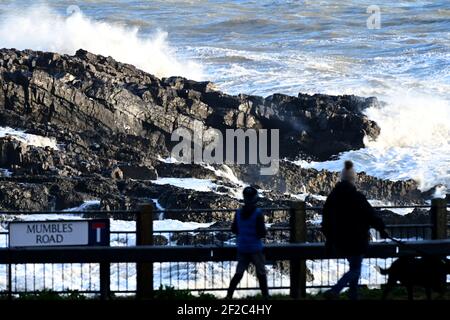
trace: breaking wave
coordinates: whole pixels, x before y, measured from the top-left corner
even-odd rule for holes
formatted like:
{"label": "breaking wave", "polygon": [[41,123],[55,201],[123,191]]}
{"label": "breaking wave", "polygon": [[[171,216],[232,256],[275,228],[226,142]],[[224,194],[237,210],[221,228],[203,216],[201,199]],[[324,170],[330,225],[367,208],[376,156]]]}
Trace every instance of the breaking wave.
{"label": "breaking wave", "polygon": [[202,78],[202,69],[200,65],[192,61],[179,61],[174,50],[167,41],[167,33],[158,30],[151,36],[146,38],[141,36],[138,28],[132,28],[106,22],[93,20],[87,17],[80,11],[74,10],[66,15],[59,14],[45,6],[39,6],[23,11],[11,10],[3,16],[0,25],[0,47],[49,51],[67,54],[73,54],[81,48],[96,54],[111,56],[119,61],[131,64],[158,77],[181,76],[197,80]]}

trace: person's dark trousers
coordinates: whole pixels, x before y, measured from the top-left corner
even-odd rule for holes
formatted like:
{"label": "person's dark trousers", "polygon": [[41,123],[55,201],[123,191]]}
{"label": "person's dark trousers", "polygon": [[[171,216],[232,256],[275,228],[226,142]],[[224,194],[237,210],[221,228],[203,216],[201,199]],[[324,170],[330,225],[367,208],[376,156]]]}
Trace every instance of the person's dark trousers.
{"label": "person's dark trousers", "polygon": [[358,296],[357,290],[358,288],[358,284],[361,272],[362,263],[363,257],[362,255],[347,257],[349,264],[349,271],[345,273],[331,289],[332,292],[338,294],[342,291],[345,286],[349,285],[349,298],[352,300],[357,300]]}
{"label": "person's dark trousers", "polygon": [[236,272],[231,281],[227,294],[227,298],[231,299],[236,288],[242,278],[244,273],[247,269],[250,263],[253,263],[255,267],[257,276],[260,286],[261,291],[264,298],[268,298],[269,294],[268,289],[267,279],[265,267],[265,260],[264,256],[262,252],[258,252],[254,253],[238,253],[238,264],[236,268]]}

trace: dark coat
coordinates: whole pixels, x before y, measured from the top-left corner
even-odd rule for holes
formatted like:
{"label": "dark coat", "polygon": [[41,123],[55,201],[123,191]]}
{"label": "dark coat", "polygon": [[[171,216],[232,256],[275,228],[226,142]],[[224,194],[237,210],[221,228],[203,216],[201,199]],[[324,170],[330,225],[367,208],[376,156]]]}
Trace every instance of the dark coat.
{"label": "dark coat", "polygon": [[364,255],[367,251],[369,240],[369,230],[371,227],[381,231],[385,228],[384,224],[381,218],[377,216],[374,210],[364,195],[356,190],[355,186],[348,182],[343,181],[337,184],[328,197],[324,206],[323,210],[322,231],[325,235],[327,248],[333,250],[329,253],[334,253],[345,256]]}
{"label": "dark coat", "polygon": [[[264,238],[266,235],[266,229],[264,221],[264,217],[262,214],[258,214],[256,218],[256,223],[255,228],[256,230],[256,234],[258,238]],[[254,213],[257,208],[253,205],[244,205],[241,210],[243,220],[244,219],[249,219]],[[232,225],[232,232],[237,235],[239,235],[240,229],[239,231],[237,220],[237,214],[235,214]]]}

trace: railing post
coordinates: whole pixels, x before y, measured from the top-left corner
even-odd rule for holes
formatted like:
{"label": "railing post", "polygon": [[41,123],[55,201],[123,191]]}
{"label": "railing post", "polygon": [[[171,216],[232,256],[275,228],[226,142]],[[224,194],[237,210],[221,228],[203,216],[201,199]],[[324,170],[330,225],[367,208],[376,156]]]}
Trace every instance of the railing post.
{"label": "railing post", "polygon": [[447,216],[447,209],[446,207],[447,203],[446,199],[432,199],[431,213],[432,235],[432,239],[447,239],[447,223],[448,225]]}
{"label": "railing post", "polygon": [[102,300],[106,300],[110,298],[110,263],[103,262],[101,263],[100,264],[100,299]]}
{"label": "railing post", "polygon": [[[136,245],[153,245],[153,204],[146,204],[141,206],[140,210],[136,219]],[[136,282],[137,289],[136,294],[137,299],[153,299],[153,263],[137,263],[136,268],[137,273]]]}
{"label": "railing post", "polygon": [[8,299],[11,300],[12,300],[12,265],[10,264],[8,264]]}
{"label": "railing post", "polygon": [[[290,207],[290,243],[302,243],[306,242],[306,217],[305,202],[293,201]],[[294,299],[306,298],[306,260],[290,260],[290,296]]]}

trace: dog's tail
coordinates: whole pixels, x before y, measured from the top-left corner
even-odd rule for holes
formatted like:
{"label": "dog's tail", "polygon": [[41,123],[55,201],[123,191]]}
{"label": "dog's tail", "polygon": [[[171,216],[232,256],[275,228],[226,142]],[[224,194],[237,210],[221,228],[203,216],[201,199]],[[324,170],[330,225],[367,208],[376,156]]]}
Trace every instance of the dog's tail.
{"label": "dog's tail", "polygon": [[375,268],[377,271],[378,272],[382,275],[386,275],[389,274],[389,269],[391,268],[386,268],[386,269],[379,267],[381,266],[376,265]]}

